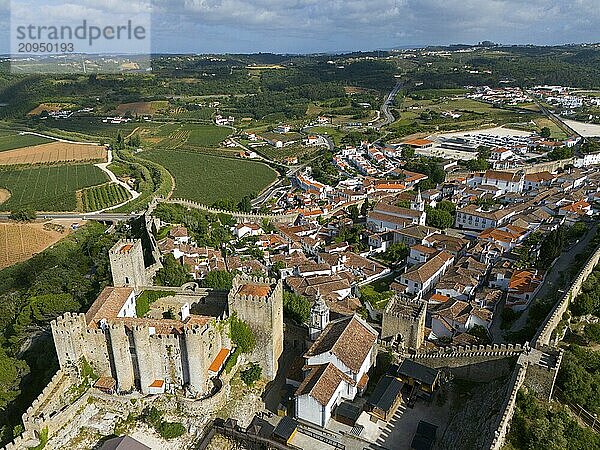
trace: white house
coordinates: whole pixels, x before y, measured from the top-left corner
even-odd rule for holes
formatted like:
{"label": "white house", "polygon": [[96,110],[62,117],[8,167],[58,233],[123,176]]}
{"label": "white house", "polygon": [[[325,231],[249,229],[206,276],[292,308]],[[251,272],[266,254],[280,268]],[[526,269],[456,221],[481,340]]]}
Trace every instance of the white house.
{"label": "white house", "polygon": [[508,222],[510,218],[516,214],[516,210],[513,208],[502,208],[491,211],[487,211],[473,204],[471,204],[457,210],[455,222],[455,227],[460,229],[483,230],[490,228],[496,228]]}
{"label": "white house", "polygon": [[510,192],[518,193],[523,191],[525,173],[520,172],[514,173],[491,170],[487,170],[481,180],[481,185],[488,186],[493,186],[499,189],[502,194]]}
{"label": "white house", "polygon": [[419,298],[433,289],[435,285],[454,262],[454,258],[452,254],[446,251],[442,251],[437,254],[421,265],[415,266],[400,276],[400,284],[406,286],[405,292]]}
{"label": "white house", "polygon": [[263,234],[263,230],[258,224],[252,223],[242,223],[236,225],[234,229],[235,234],[237,238],[242,238],[246,236],[258,236]]}
{"label": "white house", "polygon": [[336,320],[328,324],[305,354],[305,378],[298,388],[295,395],[295,413],[297,417],[323,427],[327,424],[335,407],[344,399],[354,399],[357,394],[362,392],[367,385],[368,379],[367,373],[374,363],[376,355],[376,345],[378,334],[371,326],[357,316],[350,316]]}

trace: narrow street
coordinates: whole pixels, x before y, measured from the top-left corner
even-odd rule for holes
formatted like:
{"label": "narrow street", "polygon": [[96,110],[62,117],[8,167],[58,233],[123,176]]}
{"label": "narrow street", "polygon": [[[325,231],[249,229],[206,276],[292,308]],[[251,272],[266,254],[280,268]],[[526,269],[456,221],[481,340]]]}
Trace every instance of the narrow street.
{"label": "narrow street", "polygon": [[[580,252],[584,251],[596,234],[597,224],[594,223],[583,238],[562,253],[557,260],[546,276],[544,283],[537,295],[530,305],[513,324],[509,331],[513,332],[522,329],[525,325],[529,316],[529,312],[533,303],[549,296],[555,292],[566,289],[567,285],[560,283],[561,276],[568,271],[570,267],[574,262]],[[498,336],[495,329],[491,335]]]}

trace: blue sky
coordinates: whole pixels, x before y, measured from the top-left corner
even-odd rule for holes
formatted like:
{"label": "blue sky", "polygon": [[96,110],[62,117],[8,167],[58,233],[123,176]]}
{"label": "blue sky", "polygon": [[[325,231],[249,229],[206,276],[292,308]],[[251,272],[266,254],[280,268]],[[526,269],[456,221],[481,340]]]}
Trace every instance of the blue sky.
{"label": "blue sky", "polygon": [[[152,20],[152,48],[154,52],[177,53],[273,52],[282,53],[302,53],[381,49],[397,47],[476,42],[486,40],[509,44],[549,44],[600,41],[597,28],[600,21],[599,0],[279,0],[154,0]],[[84,18],[110,17],[113,13],[125,18],[132,11],[147,11],[143,1],[137,0],[36,0],[36,7],[26,9],[38,20],[49,15],[44,7],[55,6],[65,20],[80,21]],[[11,1],[0,0],[0,51],[8,52],[9,28],[7,19]],[[14,8],[33,0],[12,0]]]}

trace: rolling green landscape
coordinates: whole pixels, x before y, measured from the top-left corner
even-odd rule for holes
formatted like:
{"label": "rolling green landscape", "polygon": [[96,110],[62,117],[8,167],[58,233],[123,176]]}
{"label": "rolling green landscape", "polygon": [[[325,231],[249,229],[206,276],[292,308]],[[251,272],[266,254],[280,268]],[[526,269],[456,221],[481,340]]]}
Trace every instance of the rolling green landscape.
{"label": "rolling green landscape", "polygon": [[245,195],[257,194],[265,188],[276,179],[276,172],[264,164],[260,163],[232,159],[192,152],[172,150],[151,150],[142,153],[141,156],[164,166],[175,178],[175,189],[173,197],[186,199],[210,205],[221,200],[232,200],[238,203]]}

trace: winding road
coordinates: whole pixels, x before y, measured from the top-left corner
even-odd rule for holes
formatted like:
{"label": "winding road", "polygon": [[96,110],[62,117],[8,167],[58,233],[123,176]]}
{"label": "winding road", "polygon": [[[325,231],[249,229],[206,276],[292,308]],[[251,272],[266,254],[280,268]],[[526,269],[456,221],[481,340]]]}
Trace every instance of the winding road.
{"label": "winding road", "polygon": [[392,106],[396,96],[403,86],[403,83],[398,82],[386,98],[381,109],[381,113],[385,119],[380,123],[374,126],[379,129],[385,126],[389,125],[395,121],[394,115],[390,112],[390,107]]}

